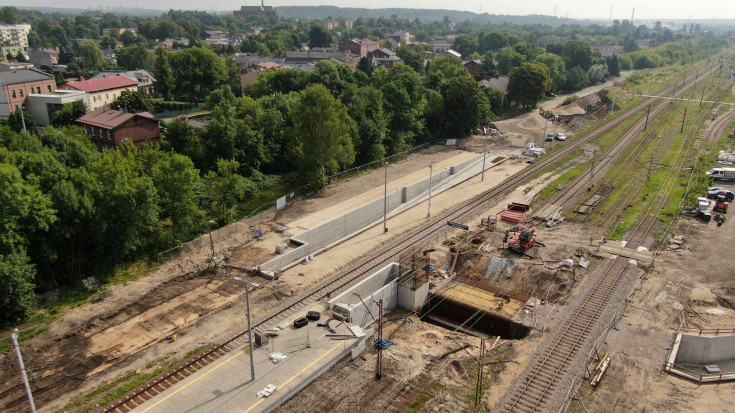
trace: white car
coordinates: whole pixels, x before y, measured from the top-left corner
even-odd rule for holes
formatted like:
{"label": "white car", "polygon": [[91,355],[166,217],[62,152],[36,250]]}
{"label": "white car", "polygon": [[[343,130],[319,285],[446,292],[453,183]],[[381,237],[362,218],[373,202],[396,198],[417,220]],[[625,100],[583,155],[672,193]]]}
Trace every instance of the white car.
{"label": "white car", "polygon": [[555,133],[554,139],[555,139],[559,141],[565,141],[567,137],[566,136],[565,134],[561,133],[557,133],[556,135]]}

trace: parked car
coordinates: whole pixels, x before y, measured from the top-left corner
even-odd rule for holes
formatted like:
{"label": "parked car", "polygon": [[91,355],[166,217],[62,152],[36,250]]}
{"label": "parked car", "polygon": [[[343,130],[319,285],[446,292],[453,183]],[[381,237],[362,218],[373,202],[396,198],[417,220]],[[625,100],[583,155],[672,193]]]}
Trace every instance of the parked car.
{"label": "parked car", "polygon": [[565,141],[566,139],[567,138],[565,134],[561,133],[558,133],[554,135],[554,138],[559,141]]}
{"label": "parked car", "polygon": [[553,133],[548,133],[546,136],[545,141],[550,142],[548,141],[553,141],[554,139],[555,134]]}
{"label": "parked car", "polygon": [[548,97],[556,97],[557,95],[552,92],[547,92],[544,94]]}
{"label": "parked car", "polygon": [[717,197],[721,195],[725,197],[725,201],[728,202],[733,201],[734,198],[735,200],[735,193],[729,190],[722,188],[718,188],[713,190],[712,189],[708,190],[708,193],[707,198],[713,199],[717,199]]}

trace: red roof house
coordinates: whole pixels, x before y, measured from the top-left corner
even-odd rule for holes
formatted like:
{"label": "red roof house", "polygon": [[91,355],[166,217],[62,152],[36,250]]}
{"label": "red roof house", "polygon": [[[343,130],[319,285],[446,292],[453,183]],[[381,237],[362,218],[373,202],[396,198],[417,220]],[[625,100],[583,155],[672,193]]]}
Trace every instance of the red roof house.
{"label": "red roof house", "polygon": [[94,110],[103,106],[108,105],[118,97],[122,91],[126,90],[135,91],[138,89],[138,83],[134,80],[126,76],[117,75],[103,78],[76,81],[66,83],[58,88],[64,90],[78,90],[83,91],[89,94],[90,110]]}
{"label": "red roof house", "polygon": [[93,143],[95,143],[100,151],[113,149],[126,140],[132,140],[136,147],[140,148],[142,142],[149,141],[156,145],[160,144],[160,122],[147,112],[131,113],[119,110],[113,110],[97,109],[77,119],[76,122],[84,129],[84,133],[90,137]]}

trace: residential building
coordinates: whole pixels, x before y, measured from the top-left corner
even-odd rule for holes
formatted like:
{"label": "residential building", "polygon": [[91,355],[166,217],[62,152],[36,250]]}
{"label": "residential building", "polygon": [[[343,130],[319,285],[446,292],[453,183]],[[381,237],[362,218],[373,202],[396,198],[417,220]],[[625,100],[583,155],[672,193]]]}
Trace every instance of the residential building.
{"label": "residential building", "polygon": [[73,90],[55,90],[57,91],[46,93],[34,93],[29,95],[26,102],[26,109],[31,115],[38,126],[43,127],[51,125],[52,116],[57,111],[63,108],[63,104],[71,103],[75,101],[80,100],[89,108],[89,95],[83,91]]}
{"label": "residential building", "polygon": [[110,104],[125,90],[134,91],[138,90],[138,82],[126,76],[118,75],[114,76],[97,79],[82,80],[66,83],[58,88],[64,90],[80,90],[89,94],[89,107],[92,111]]}
{"label": "residential building", "polygon": [[604,57],[612,56],[615,54],[620,54],[624,53],[624,47],[622,46],[603,45],[598,47],[598,52]]}
{"label": "residential building", "polygon": [[500,76],[496,75],[489,78],[479,81],[478,85],[482,87],[489,87],[500,90],[505,94],[507,93],[507,89],[509,81],[508,76]]}
{"label": "residential building", "polygon": [[343,26],[347,30],[354,30],[354,19],[341,19],[335,20],[329,19],[325,19],[324,24],[328,30],[333,30],[339,26]]}
{"label": "residential building", "polygon": [[0,71],[0,84],[3,90],[0,94],[0,119],[8,119],[10,113],[23,108],[29,95],[33,93],[52,93],[56,88],[56,84],[53,75],[34,69],[20,70]]}
{"label": "residential building", "polygon": [[2,57],[6,59],[10,56],[11,60],[15,60],[19,52],[20,52],[27,58],[25,47],[19,46],[12,46],[4,45],[0,47],[0,54],[2,54]]}
{"label": "residential building", "polygon": [[387,43],[390,43],[392,48],[394,49],[403,45],[410,45],[415,43],[415,36],[407,32],[398,32],[392,33],[387,35],[387,36],[383,41]]}
{"label": "residential building", "polygon": [[387,48],[380,48],[367,54],[367,59],[371,62],[373,66],[383,66],[389,69],[393,67],[396,63],[405,63],[402,59],[396,55],[395,51]]}
{"label": "residential building", "polygon": [[452,48],[454,42],[453,38],[447,37],[438,38],[429,40],[428,43],[431,44],[435,53],[440,53],[448,50]]}
{"label": "residential building", "polygon": [[112,65],[116,65],[117,63],[117,58],[114,49],[102,49],[103,56],[106,62]]}
{"label": "residential building", "polygon": [[367,39],[353,39],[346,41],[339,44],[339,50],[342,52],[349,52],[357,55],[361,58],[362,57],[367,57],[368,53],[372,52],[380,48],[380,43],[378,42]]}
{"label": "residential building", "polygon": [[458,59],[461,59],[461,54],[455,50],[449,49],[439,53],[437,57],[442,57],[449,56],[454,57]]}
{"label": "residential building", "polygon": [[264,6],[264,0],[261,0],[261,6],[241,6],[240,10],[233,11],[234,16],[238,17],[247,18],[253,16],[264,16],[268,18],[274,18],[278,21],[278,14],[276,8],[271,6]]}
{"label": "residential building", "polygon": [[151,97],[154,93],[153,85],[156,80],[148,71],[142,69],[127,71],[103,71],[90,79],[96,79],[112,77],[118,75],[125,76],[137,82],[138,84],[138,90],[142,90],[147,95]]}
{"label": "residential building", "polygon": [[31,24],[24,23],[18,24],[0,25],[0,43],[4,45],[25,47],[29,47],[28,38],[28,34],[31,29]]}
{"label": "residential building", "polygon": [[473,77],[478,77],[482,71],[483,69],[482,64],[483,66],[482,60],[478,59],[474,59],[476,60],[471,60],[464,63],[464,66]]}
{"label": "residential building", "polygon": [[126,31],[128,31],[135,35],[137,34],[137,29],[135,28],[105,28],[103,29],[102,30],[102,36],[109,36],[114,33],[117,33],[117,35],[121,35],[122,34]]}
{"label": "residential building", "polygon": [[56,49],[34,49],[29,51],[29,61],[39,68],[44,66],[51,67],[58,64],[58,60],[60,52]]}
{"label": "residential building", "polygon": [[0,61],[0,72],[23,70],[35,69],[33,63],[28,62],[6,61]]}
{"label": "residential building", "polygon": [[324,60],[329,60],[338,65],[345,64],[354,70],[360,58],[359,56],[350,52],[339,52],[309,51],[305,52],[297,51],[287,51],[285,60],[282,65],[283,68],[291,68],[309,71],[313,70],[313,66],[319,61]]}
{"label": "residential building", "polygon": [[84,129],[84,133],[95,143],[100,151],[113,149],[124,141],[131,140],[138,149],[144,141],[149,141],[155,145],[160,144],[160,122],[147,112],[131,113],[120,110],[112,110],[99,108],[79,118],[76,122]]}

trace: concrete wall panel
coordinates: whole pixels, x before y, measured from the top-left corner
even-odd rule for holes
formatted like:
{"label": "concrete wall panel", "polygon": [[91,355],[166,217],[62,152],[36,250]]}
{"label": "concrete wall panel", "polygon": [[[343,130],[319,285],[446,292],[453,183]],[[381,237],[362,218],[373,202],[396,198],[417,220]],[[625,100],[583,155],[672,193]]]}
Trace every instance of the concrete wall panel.
{"label": "concrete wall panel", "polygon": [[[260,270],[273,272],[292,264],[317,251],[366,227],[383,216],[385,208],[384,199],[379,199],[348,213],[323,224],[292,237],[292,239],[305,244],[261,265]],[[387,211],[391,212],[403,204],[428,191],[429,187],[429,176],[412,185],[406,186],[387,195]],[[452,171],[459,171],[483,159],[481,154],[454,166],[433,174],[432,179],[433,185],[450,176]]]}
{"label": "concrete wall panel", "polygon": [[722,361],[735,359],[735,336],[703,336],[683,334],[676,359],[676,363],[688,363],[701,364],[716,363]]}

